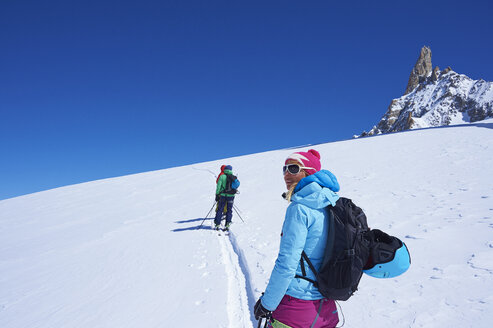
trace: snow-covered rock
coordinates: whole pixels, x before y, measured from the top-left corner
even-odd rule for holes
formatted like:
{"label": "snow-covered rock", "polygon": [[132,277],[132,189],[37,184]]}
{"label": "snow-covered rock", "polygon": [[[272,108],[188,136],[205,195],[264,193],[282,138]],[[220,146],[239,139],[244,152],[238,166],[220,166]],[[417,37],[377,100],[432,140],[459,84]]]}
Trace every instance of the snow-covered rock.
{"label": "snow-covered rock", "polygon": [[392,100],[387,111],[378,124],[367,132],[362,132],[361,137],[413,129],[461,124],[471,122],[477,122],[493,116],[493,83],[482,80],[473,80],[465,75],[459,74],[448,68],[441,72],[437,66],[432,72],[431,67],[431,52],[426,46],[427,51],[422,51],[420,56],[411,74],[405,96]]}

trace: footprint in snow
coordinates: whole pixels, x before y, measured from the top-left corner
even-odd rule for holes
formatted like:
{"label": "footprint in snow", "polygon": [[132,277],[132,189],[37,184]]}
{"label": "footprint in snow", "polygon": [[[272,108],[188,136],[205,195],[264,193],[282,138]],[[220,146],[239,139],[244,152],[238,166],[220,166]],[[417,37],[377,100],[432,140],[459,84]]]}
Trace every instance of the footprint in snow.
{"label": "footprint in snow", "polygon": [[[441,274],[439,275],[443,274],[443,270],[439,268],[435,267],[434,266],[433,271],[434,271],[439,274]],[[436,280],[437,279],[441,279],[441,278],[435,275],[431,275],[433,276],[430,276],[430,279]]]}

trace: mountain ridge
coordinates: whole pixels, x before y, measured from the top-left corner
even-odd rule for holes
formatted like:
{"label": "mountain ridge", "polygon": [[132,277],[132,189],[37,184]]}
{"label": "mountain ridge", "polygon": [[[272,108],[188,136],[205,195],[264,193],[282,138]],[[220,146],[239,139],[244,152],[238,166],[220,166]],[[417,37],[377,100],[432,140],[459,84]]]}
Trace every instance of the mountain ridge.
{"label": "mountain ridge", "polygon": [[392,100],[386,112],[378,123],[372,129],[354,137],[362,137],[421,128],[477,122],[493,116],[493,82],[488,82],[482,79],[474,80],[463,74],[459,74],[448,67],[442,71],[436,66],[432,71],[431,54],[430,48],[425,46],[421,50],[420,56],[412,70],[409,79],[404,95]]}

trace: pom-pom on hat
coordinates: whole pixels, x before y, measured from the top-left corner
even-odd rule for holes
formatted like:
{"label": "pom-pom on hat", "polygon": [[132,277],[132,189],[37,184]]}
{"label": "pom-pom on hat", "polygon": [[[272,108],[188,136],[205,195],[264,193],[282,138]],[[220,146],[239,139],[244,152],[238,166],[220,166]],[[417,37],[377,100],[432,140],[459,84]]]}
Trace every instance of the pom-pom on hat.
{"label": "pom-pom on hat", "polygon": [[320,156],[319,152],[311,148],[308,152],[296,152],[292,154],[286,159],[285,164],[286,164],[290,161],[294,161],[298,163],[303,167],[307,167],[303,170],[308,174],[306,175],[311,175],[321,170]]}

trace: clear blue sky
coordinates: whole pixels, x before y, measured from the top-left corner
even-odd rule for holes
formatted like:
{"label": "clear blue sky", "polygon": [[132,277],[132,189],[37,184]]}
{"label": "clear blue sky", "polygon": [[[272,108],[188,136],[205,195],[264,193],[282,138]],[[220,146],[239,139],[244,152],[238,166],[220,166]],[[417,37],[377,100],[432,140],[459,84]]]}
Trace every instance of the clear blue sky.
{"label": "clear blue sky", "polygon": [[434,66],[447,67],[472,78],[493,81],[492,53],[493,7],[489,1],[387,1],[337,3],[330,1],[186,1],[131,1],[1,0],[0,9],[0,199],[76,183],[294,146],[347,139],[377,123],[392,100],[403,94],[411,70],[423,45],[431,46]]}

